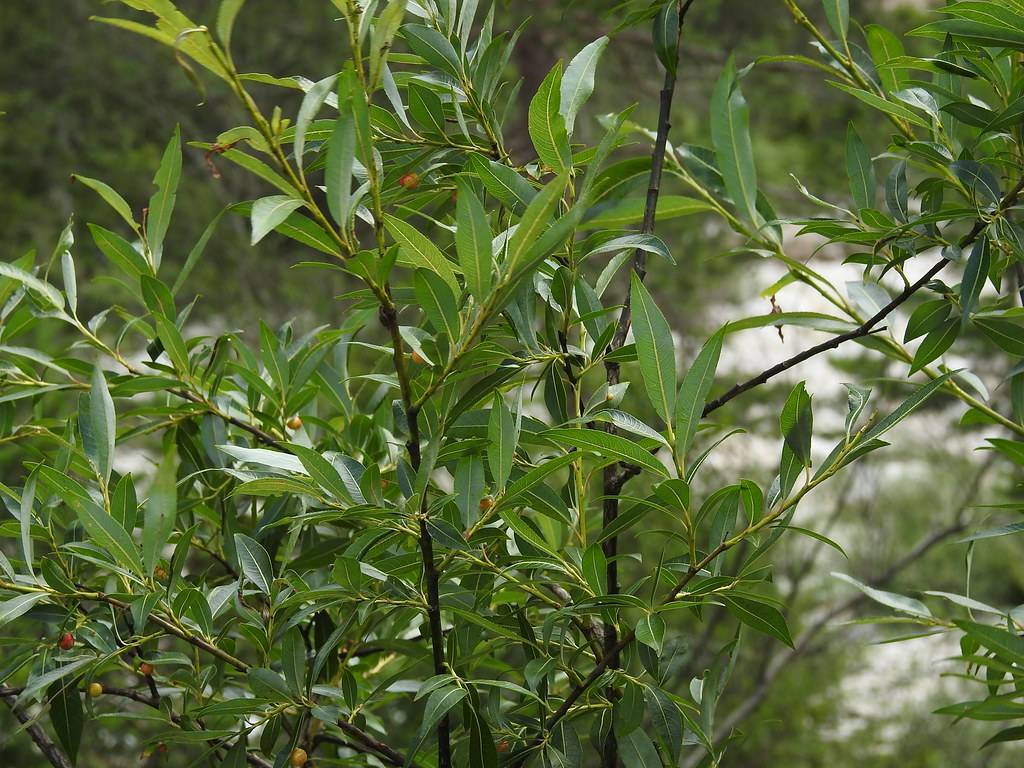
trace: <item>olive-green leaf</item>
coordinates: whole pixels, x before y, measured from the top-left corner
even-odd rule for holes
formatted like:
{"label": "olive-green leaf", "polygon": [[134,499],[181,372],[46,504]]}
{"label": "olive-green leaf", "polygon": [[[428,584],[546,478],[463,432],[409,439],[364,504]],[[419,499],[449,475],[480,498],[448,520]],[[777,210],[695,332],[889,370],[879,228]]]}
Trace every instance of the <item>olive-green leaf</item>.
{"label": "olive-green leaf", "polygon": [[394,216],[385,214],[384,220],[387,230],[401,247],[401,256],[398,262],[410,266],[425,268],[440,276],[454,293],[459,293],[459,284],[454,270],[442,251],[428,238],[420,232],[411,224]]}
{"label": "olive-green leaf", "polygon": [[461,322],[456,299],[446,282],[431,270],[419,269],[414,274],[414,292],[417,300],[435,330],[447,334],[451,346],[457,343],[461,334]]}
{"label": "olive-green leaf", "polygon": [[168,452],[164,456],[158,469],[145,504],[143,532],[143,561],[146,574],[151,575],[174,530],[177,514],[176,467],[174,452]]}
{"label": "olive-green leaf", "polygon": [[240,565],[244,576],[265,594],[270,594],[272,584],[275,578],[272,562],[265,548],[258,542],[244,534],[236,533],[233,537]]}
{"label": "olive-green leaf", "polygon": [[876,181],[871,158],[852,122],[848,124],[846,150],[846,162],[851,194],[856,210],[874,207]]}
{"label": "olive-green leaf", "polygon": [[677,378],[674,343],[670,326],[639,277],[634,272],[631,281],[631,305],[633,317],[633,330],[642,379],[649,399],[658,415],[666,422],[670,422],[675,412]]}
{"label": "olive-green leaf", "polygon": [[623,437],[592,429],[558,429],[545,430],[539,436],[557,445],[574,447],[602,457],[609,461],[621,461],[637,465],[663,477],[668,474],[663,464],[649,452],[635,442]]}
{"label": "olive-green leaf", "polygon": [[166,148],[159,168],[154,178],[153,182],[157,189],[150,199],[146,222],[146,241],[153,259],[153,268],[155,272],[160,266],[163,250],[163,245],[175,204],[177,189],[181,174],[182,162],[180,139],[180,126],[176,128]]}
{"label": "olive-green leaf", "polygon": [[493,235],[487,220],[483,205],[470,184],[463,179],[457,179],[456,225],[455,242],[459,263],[464,275],[467,289],[480,303],[484,300],[490,288],[493,275],[492,245]]}
{"label": "olive-green leaf", "polygon": [[557,172],[562,172],[572,165],[572,161],[565,121],[560,112],[560,89],[562,78],[562,67],[560,61],[549,73],[530,102],[528,114],[528,131],[538,156],[543,163]]}
{"label": "olive-green leaf", "polygon": [[404,38],[411,49],[433,66],[457,78],[461,75],[462,65],[458,54],[450,41],[435,29],[419,24],[406,24],[401,28]]}
{"label": "olive-green leaf", "polygon": [[682,457],[686,455],[694,439],[715,374],[720,357],[726,328],[722,328],[708,339],[684,376],[676,402],[675,423],[677,454]]}
{"label": "olive-green leaf", "polygon": [[573,134],[576,117],[583,104],[588,100],[594,89],[594,82],[596,70],[599,60],[609,41],[608,36],[603,36],[585,46],[570,62],[561,80],[560,89],[560,113],[564,119],[566,131],[569,136]]}
{"label": "olive-green leaf", "polygon": [[528,205],[513,234],[509,240],[506,265],[508,272],[514,272],[526,260],[526,256],[540,239],[542,234],[549,229],[551,219],[557,209],[568,181],[568,175],[563,173],[546,185]]}
{"label": "olive-green leaf", "polygon": [[717,161],[729,196],[739,213],[758,228],[765,222],[757,207],[757,176],[749,130],[749,112],[747,103],[738,85],[734,59],[730,57],[724,71],[714,87],[711,102],[711,133]]}
{"label": "olive-green leaf", "polygon": [[105,483],[109,482],[113,460],[116,428],[114,406],[102,368],[94,366],[89,397],[82,400],[83,407],[79,420],[84,449],[99,476]]}
{"label": "olive-green leaf", "polygon": [[251,244],[255,245],[299,208],[303,206],[303,201],[287,195],[276,195],[262,198],[254,201],[250,215],[252,228]]}

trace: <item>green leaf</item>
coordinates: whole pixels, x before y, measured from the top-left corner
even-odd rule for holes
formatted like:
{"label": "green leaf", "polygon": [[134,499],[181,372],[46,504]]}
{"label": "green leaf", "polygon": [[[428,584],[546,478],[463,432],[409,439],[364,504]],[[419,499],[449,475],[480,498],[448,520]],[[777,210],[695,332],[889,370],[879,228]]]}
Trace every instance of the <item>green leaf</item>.
{"label": "green leaf", "polygon": [[504,489],[512,470],[517,439],[514,420],[511,413],[500,396],[496,395],[490,410],[487,433],[489,444],[487,452],[489,466],[496,488],[499,492]]}
{"label": "green leaf", "polygon": [[854,586],[874,601],[898,611],[920,617],[930,617],[932,614],[924,604],[918,600],[894,593],[881,590],[871,587],[845,574],[832,571],[831,575]]}
{"label": "green leaf", "polygon": [[639,466],[661,476],[668,476],[665,466],[651,454],[636,443],[626,438],[601,431],[589,429],[551,429],[542,433],[538,436],[560,446],[571,446],[605,458],[611,461],[622,461]]}
{"label": "green leaf", "polygon": [[635,628],[637,641],[653,649],[657,654],[661,654],[666,628],[665,620],[658,613],[649,613],[639,619]]}
{"label": "green leaf", "polygon": [[71,179],[81,183],[98,194],[134,231],[139,232],[141,227],[134,217],[130,206],[119,193],[104,182],[77,174],[73,174]]}
{"label": "green leaf", "polygon": [[625,768],[659,768],[663,763],[651,738],[643,728],[635,728],[619,739],[619,750],[621,759]]}
{"label": "green leaf", "polygon": [[1002,628],[959,619],[955,624],[974,640],[1006,661],[1017,665],[1024,664],[1024,638]]}
{"label": "green leaf", "polygon": [[164,241],[175,205],[177,189],[181,173],[182,161],[180,141],[180,127],[176,126],[175,131],[166,148],[159,168],[154,178],[153,182],[157,189],[150,199],[146,222],[146,241],[153,259],[154,272],[159,269],[162,257]]}
{"label": "green leaf", "polygon": [[506,267],[509,273],[513,273],[527,260],[527,256],[540,239],[543,233],[550,229],[550,221],[556,210],[568,182],[568,174],[562,174],[547,184],[527,207],[508,243]]}
{"label": "green leaf", "polygon": [[594,80],[598,62],[609,41],[608,36],[603,36],[584,47],[569,63],[562,78],[560,88],[560,104],[559,111],[564,119],[566,131],[569,136],[573,134],[576,117],[583,104],[588,100],[594,89]]}
{"label": "green leaf", "polygon": [[237,17],[243,6],[246,0],[222,0],[218,10],[216,22],[216,32],[224,50],[230,53],[232,31]]}
{"label": "green leaf", "polygon": [[905,78],[901,70],[894,67],[886,66],[888,62],[902,58],[905,52],[902,44],[899,38],[885,27],[873,24],[865,26],[868,46],[882,84],[887,92],[891,93],[903,87]]}
{"label": "green leaf", "polygon": [[351,203],[351,186],[356,146],[355,122],[345,103],[339,105],[341,110],[335,122],[334,130],[328,143],[325,173],[326,192],[329,210],[333,219],[344,230],[348,229]]}
{"label": "green leaf", "polygon": [[972,319],[973,323],[978,327],[987,338],[999,347],[1015,357],[1024,357],[1024,324],[1000,317],[982,317],[975,315]]}
{"label": "green leaf", "polygon": [[794,646],[792,638],[783,614],[774,606],[759,600],[730,593],[724,593],[721,597],[722,601],[733,614],[743,623],[763,633],[778,639],[790,647]]}
{"label": "green leaf", "polygon": [[710,389],[714,382],[714,377],[720,357],[726,328],[722,328],[708,339],[685,375],[682,382],[676,402],[675,424],[677,455],[684,458],[691,446],[697,430]]}
{"label": "green leaf", "polygon": [[565,122],[560,112],[560,89],[562,78],[562,66],[559,62],[549,73],[530,102],[528,114],[528,130],[535,149],[542,163],[559,173],[571,167],[572,159]]}
{"label": "green leaf", "polygon": [[[585,220],[584,226],[588,229],[613,229],[631,226],[642,222],[647,202],[642,198],[629,198],[609,205],[593,209],[599,212]],[[656,211],[656,218],[659,222],[664,220],[701,213],[713,210],[711,205],[705,201],[678,195],[660,195]]]}
{"label": "green leaf", "polygon": [[429,735],[450,710],[464,699],[469,694],[465,689],[452,686],[446,686],[432,692],[428,698],[422,718],[411,748],[407,752],[405,764],[405,768],[409,768],[413,764],[415,756]]}
{"label": "green leaf", "polygon": [[244,534],[236,533],[234,539],[240,565],[244,576],[265,594],[269,595],[275,578],[272,562],[265,548],[258,542]]}
{"label": "green leaf", "polygon": [[458,280],[448,260],[440,249],[428,238],[421,233],[412,225],[401,219],[385,214],[384,219],[387,230],[400,246],[405,265],[425,268],[440,276],[455,294],[460,293]]}
{"label": "green leaf", "polygon": [[516,214],[520,216],[537,193],[529,181],[510,168],[494,161],[487,160],[479,155],[472,155],[466,165],[467,172],[480,181],[488,192]]}
{"label": "green leaf", "polygon": [[288,216],[304,205],[303,201],[286,195],[276,195],[262,198],[253,202],[251,213],[252,231],[251,244],[255,245],[280,224],[284,222]]}
{"label": "green leaf", "polygon": [[647,713],[662,746],[668,753],[671,758],[671,765],[678,765],[683,743],[683,722],[679,709],[664,691],[653,686],[645,686],[644,693]]}
{"label": "green leaf", "polygon": [[41,592],[34,592],[32,593],[20,594],[6,601],[0,603],[0,627],[18,618],[29,611],[36,603],[48,598],[48,594]]}
{"label": "green leaf", "polygon": [[667,246],[662,239],[652,234],[633,234],[614,238],[590,250],[584,258],[589,258],[594,255],[606,253],[615,253],[629,249],[638,250],[658,255],[672,265],[676,264]]}
{"label": "green leaf", "polygon": [[89,499],[69,501],[83,527],[90,538],[109,552],[118,564],[137,574],[145,572],[138,551],[128,532],[105,510]]}
{"label": "green leaf", "polygon": [[369,66],[369,72],[368,85],[371,92],[377,88],[381,81],[381,77],[386,67],[388,57],[394,38],[402,23],[406,10],[407,0],[390,0],[374,24],[370,39]]}
{"label": "green leaf", "polygon": [[728,194],[739,213],[759,229],[764,220],[757,207],[757,176],[749,130],[749,113],[746,101],[738,85],[734,59],[730,56],[725,69],[714,87],[711,102],[711,134],[717,162]]}
{"label": "green leaf", "polygon": [[977,306],[978,300],[985,283],[988,278],[991,261],[988,237],[983,232],[975,242],[968,259],[960,289],[961,315],[961,322],[964,326]]}
{"label": "green leaf", "polygon": [[849,25],[849,0],[822,0],[823,7],[827,18],[832,29],[838,38],[845,43],[847,37]]}
{"label": "green leaf", "polygon": [[194,267],[203,253],[216,228],[227,209],[225,207],[209,223],[198,240],[190,251],[184,263],[176,276],[171,291],[172,296],[176,294],[184,284]]}
{"label": "green leaf", "polygon": [[416,299],[436,331],[446,333],[450,344],[453,348],[461,337],[461,321],[455,296],[445,281],[435,273],[429,270],[420,269],[415,271],[413,280]]}
{"label": "green leaf", "polygon": [[470,184],[463,179],[457,178],[456,224],[455,243],[460,266],[463,272],[468,290],[479,303],[484,301],[490,289],[493,275],[492,241],[493,237],[483,206]]}
{"label": "green leaf", "polygon": [[84,449],[97,474],[105,484],[109,482],[113,461],[116,427],[114,406],[103,371],[99,366],[95,366],[93,371],[90,393],[87,400],[84,396],[81,404],[86,406],[80,413],[79,421]]}
{"label": "green leaf", "polygon": [[156,474],[145,506],[143,532],[143,561],[146,575],[151,576],[164,548],[167,544],[174,530],[177,516],[176,462],[173,450],[164,455]]}
{"label": "green leaf", "polygon": [[897,408],[878,422],[875,426],[868,430],[862,438],[865,442],[880,437],[898,424],[921,405],[951,377],[952,373],[947,373],[932,380],[918,389]]}
{"label": "green leaf", "polygon": [[674,2],[664,2],[654,18],[652,29],[652,39],[654,44],[655,52],[666,71],[675,74],[678,66],[679,26],[679,5]]}
{"label": "green leaf", "polygon": [[48,689],[50,718],[60,742],[72,764],[76,764],[85,721],[79,689],[73,682],[63,683],[56,681]]}
{"label": "green leaf", "polygon": [[915,309],[909,318],[903,341],[908,342],[938,328],[948,317],[952,308],[950,303],[943,298],[925,302]]}
{"label": "green leaf", "polygon": [[[327,98],[332,92],[337,79],[337,75],[332,75],[314,83],[304,96],[297,115],[293,140],[293,147],[295,159],[301,170],[304,164],[303,159],[306,134],[310,124]],[[337,123],[333,132],[337,133]]]}
{"label": "green leaf", "polygon": [[957,318],[950,318],[927,334],[916,351],[913,359],[909,373],[912,374],[920,370],[943,354],[955,341],[961,329],[961,321]]}
{"label": "green leaf", "polygon": [[411,49],[433,66],[451,75],[457,79],[461,79],[462,71],[462,65],[458,54],[450,41],[435,29],[419,24],[406,24],[401,28],[404,38]]}
{"label": "green leaf", "polygon": [[656,412],[666,423],[672,419],[675,411],[677,378],[674,343],[670,327],[648,291],[637,275],[633,273],[631,280],[631,304],[633,316],[633,331],[642,378],[649,398]]}
{"label": "green leaf", "polygon": [[123,271],[136,279],[143,274],[152,275],[152,270],[144,256],[140,253],[126,240],[119,235],[89,222],[88,227],[95,243],[108,259]]}
{"label": "green leaf", "polygon": [[298,458],[306,472],[317,484],[321,488],[336,500],[350,502],[354,499],[349,489],[336,466],[317,451],[300,445],[294,444],[288,447]]}
{"label": "green leaf", "polygon": [[21,268],[6,262],[0,262],[0,276],[15,280],[48,301],[51,306],[59,310],[64,308],[64,297],[54,286],[38,278]]}
{"label": "green leaf", "polygon": [[853,123],[850,121],[847,132],[846,154],[847,172],[850,184],[851,194],[856,210],[874,207],[876,186],[876,181],[871,158]]}
{"label": "green leaf", "polygon": [[162,344],[176,371],[182,375],[187,375],[190,370],[189,358],[187,348],[179,330],[174,322],[162,315],[156,314],[153,318],[158,338]]}

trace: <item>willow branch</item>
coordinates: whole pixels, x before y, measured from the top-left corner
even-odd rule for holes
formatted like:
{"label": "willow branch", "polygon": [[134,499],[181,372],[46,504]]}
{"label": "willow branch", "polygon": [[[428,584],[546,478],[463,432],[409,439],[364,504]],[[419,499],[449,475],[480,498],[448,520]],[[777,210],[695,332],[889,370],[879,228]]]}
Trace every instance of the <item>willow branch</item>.
{"label": "willow branch", "polygon": [[[837,348],[845,342],[865,337],[875,332],[875,327],[896,309],[921,289],[949,264],[948,260],[942,259],[931,267],[921,278],[909,285],[891,301],[858,327],[805,350],[765,370],[753,377],[734,386],[721,396],[707,403],[703,411],[704,417],[738,396],[767,382],[771,378],[823,352]],[[1024,178],[1021,178],[1000,202],[993,216],[999,216],[1016,203],[1024,188]],[[987,219],[978,219],[967,234],[957,242],[961,249],[971,245],[990,223]]]}
{"label": "willow branch", "polygon": [[53,768],[73,768],[73,765],[63,751],[49,737],[40,725],[32,720],[28,714],[15,706],[16,695],[5,690],[0,695],[4,702],[11,710],[17,720],[23,725],[37,747]]}

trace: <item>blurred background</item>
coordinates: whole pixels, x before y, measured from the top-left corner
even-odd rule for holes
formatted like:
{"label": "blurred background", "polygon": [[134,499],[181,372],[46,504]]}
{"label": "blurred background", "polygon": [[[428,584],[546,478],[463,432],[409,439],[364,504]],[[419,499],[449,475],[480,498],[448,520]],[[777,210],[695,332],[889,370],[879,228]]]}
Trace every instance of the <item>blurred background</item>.
{"label": "blurred background", "polygon": [[[918,435],[861,463],[828,495],[815,496],[802,510],[800,524],[825,533],[843,545],[847,558],[813,539],[794,535],[780,552],[776,580],[798,645],[794,651],[750,633],[719,715],[720,728],[735,735],[724,766],[923,768],[1024,765],[1021,749],[998,746],[978,752],[990,729],[929,714],[964,693],[955,665],[942,660],[959,652],[942,638],[873,646],[896,632],[852,621],[884,612],[856,599],[858,593],[828,575],[834,569],[906,594],[923,587],[963,592],[965,546],[954,543],[962,528],[982,522],[989,495],[1006,494],[1012,480],[988,465],[978,432],[959,422],[963,409],[939,400],[901,429]],[[70,182],[71,172],[104,180],[137,205],[149,197],[151,173],[176,122],[186,141],[209,141],[245,119],[228,93],[211,80],[204,105],[165,47],[89,20],[90,15],[122,15],[121,7],[92,0],[0,0],[0,131],[0,258],[11,261],[32,247],[48,254],[72,211],[81,228],[76,249],[81,305],[117,302],[117,285],[104,279],[106,264],[83,231],[86,220],[111,225],[110,213],[92,193]],[[885,153],[888,126],[863,118],[855,103],[814,73],[784,63],[758,66],[744,80],[762,185],[782,217],[813,213],[790,173],[820,197],[842,201],[848,196],[843,141],[851,119],[874,155]],[[211,326],[252,329],[260,317],[273,325],[293,318],[303,327],[340,321],[342,284],[325,281],[321,271],[294,268],[305,256],[297,244],[275,236],[249,248],[246,220],[227,217],[184,290],[184,300],[200,297],[194,317]],[[783,273],[777,265],[728,251],[739,245],[731,235],[696,218],[666,222],[658,228],[683,268],[655,264],[651,284],[672,325],[686,329],[682,347],[691,352],[724,320],[770,311],[760,292]],[[708,95],[729,53],[735,53],[739,67],[768,52],[816,55],[779,0],[698,0],[687,25],[671,140],[706,144]],[[719,420],[744,425],[750,433],[732,439],[717,453],[703,482],[734,482],[740,475],[765,483],[777,458],[775,410],[757,403],[780,402],[794,382],[806,378],[815,397],[817,430],[841,428],[842,381],[870,382],[884,402],[890,384],[907,373],[848,351],[782,378],[747,402],[737,401]],[[327,0],[249,0],[234,33],[235,59],[243,70],[321,79],[337,68],[343,32]],[[505,128],[510,148],[525,156],[530,150],[524,123],[526,104],[551,66],[615,26],[614,0],[499,1],[498,28],[514,29],[529,18],[507,76],[522,79],[522,111]],[[616,35],[600,66],[597,89],[580,129],[588,141],[601,131],[595,116],[637,104],[636,121],[653,126],[661,77],[645,27]],[[242,172],[223,163],[215,179],[201,149],[188,150],[166,260],[181,262],[214,213],[228,203],[263,194]],[[813,332],[787,328],[784,340],[770,327],[732,336],[720,370],[723,380],[754,372],[821,338]],[[986,545],[986,556],[976,564],[972,591],[990,604],[1024,603],[1024,563],[1004,538]],[[172,754],[142,759],[130,730],[87,736],[79,764],[97,768],[178,763]],[[734,627],[711,610],[705,628],[678,630],[680,679],[700,673]],[[935,1],[851,0],[851,15],[862,24],[880,23],[902,34],[924,21]],[[6,709],[0,711],[0,766],[44,766]],[[791,250],[840,282],[859,279],[858,271],[841,265],[844,253],[797,242]],[[218,3],[213,0],[178,0],[195,21],[212,24]],[[778,297],[786,311],[821,309],[796,287]],[[0,480],[21,476],[17,455],[0,444]],[[299,101],[278,89],[262,94],[293,116]],[[808,14],[821,17],[819,3],[804,0]]]}

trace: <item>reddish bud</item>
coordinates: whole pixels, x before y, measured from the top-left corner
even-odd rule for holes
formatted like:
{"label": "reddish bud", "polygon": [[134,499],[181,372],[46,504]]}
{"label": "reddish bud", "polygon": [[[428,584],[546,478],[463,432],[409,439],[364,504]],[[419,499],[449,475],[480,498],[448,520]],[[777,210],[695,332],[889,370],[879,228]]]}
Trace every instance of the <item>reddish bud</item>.
{"label": "reddish bud", "polygon": [[401,176],[398,181],[398,184],[402,187],[408,190],[412,190],[418,187],[420,183],[420,176],[414,172],[410,172]]}
{"label": "reddish bud", "polygon": [[71,650],[75,644],[75,638],[70,632],[64,632],[61,636],[58,643],[59,649],[66,651]]}
{"label": "reddish bud", "polygon": [[150,677],[154,674],[155,668],[149,663],[144,661],[140,663],[139,668],[139,673],[146,677]]}
{"label": "reddish bud", "polygon": [[285,423],[289,430],[297,431],[304,425],[301,419],[298,415],[294,415]]}

